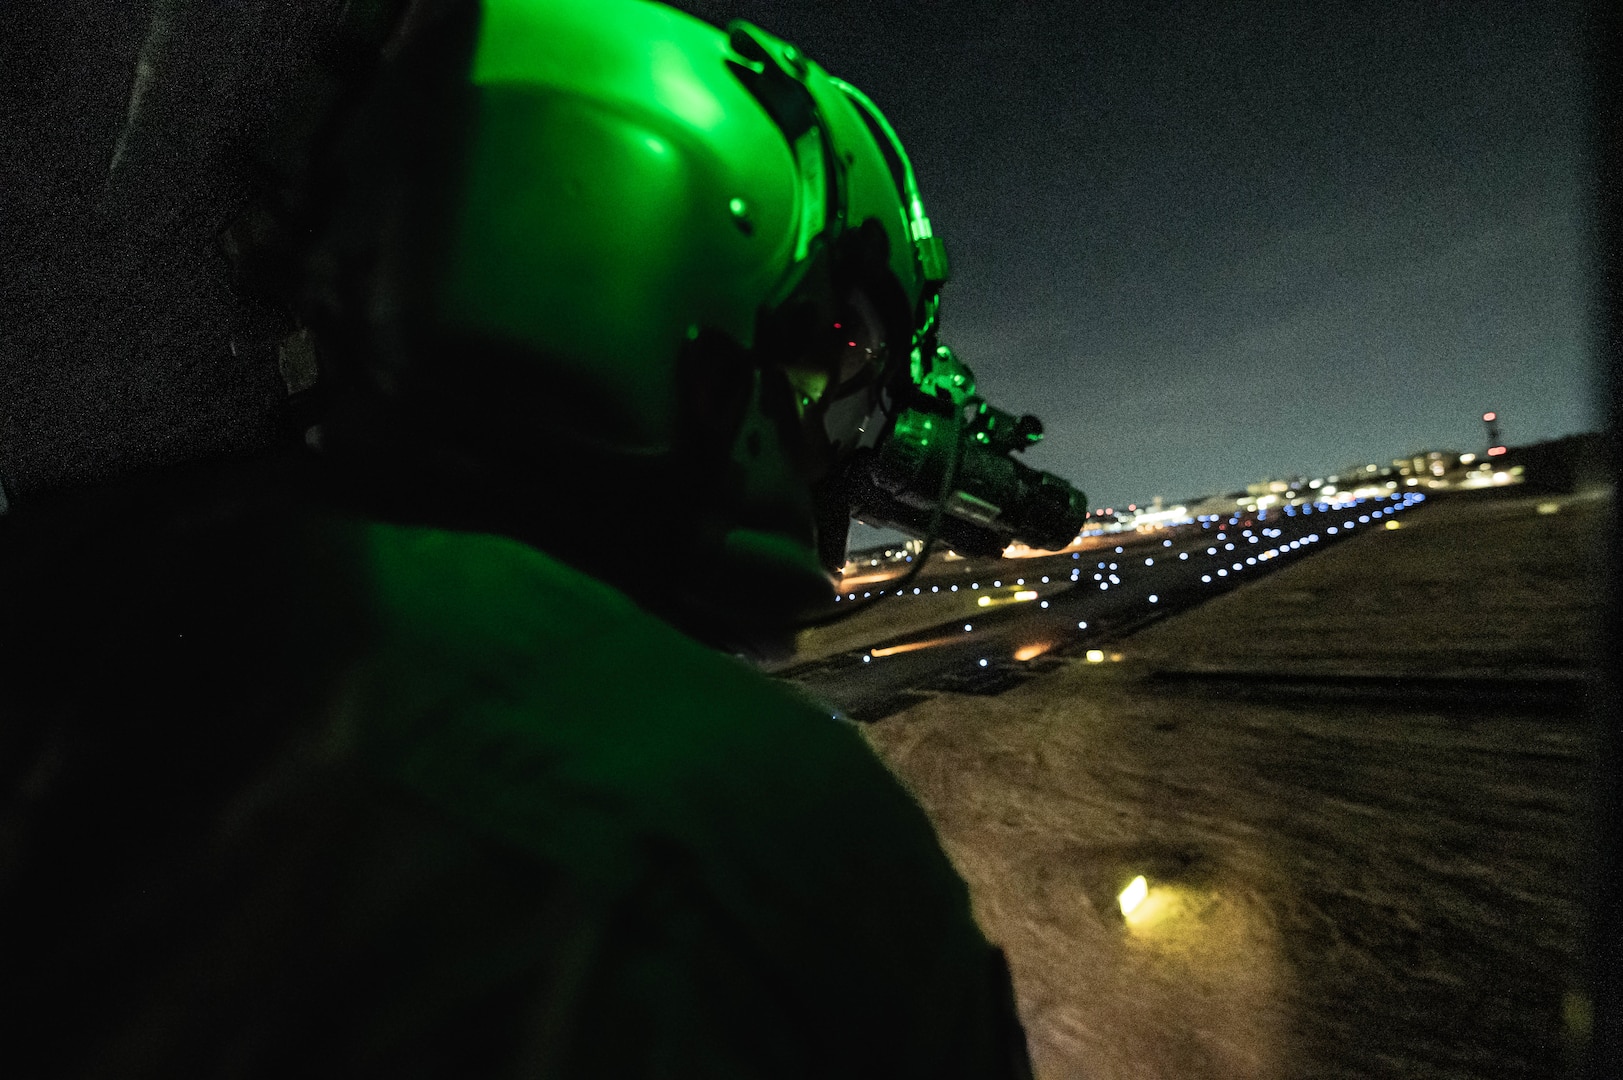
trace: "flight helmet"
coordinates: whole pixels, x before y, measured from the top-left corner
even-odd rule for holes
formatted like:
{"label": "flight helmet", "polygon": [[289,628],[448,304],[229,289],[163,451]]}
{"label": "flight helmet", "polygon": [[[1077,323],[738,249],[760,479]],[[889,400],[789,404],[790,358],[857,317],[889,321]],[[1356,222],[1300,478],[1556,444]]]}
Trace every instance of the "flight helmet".
{"label": "flight helmet", "polygon": [[649,0],[485,0],[398,35],[377,88],[344,137],[324,256],[313,261],[315,322],[341,343],[349,383],[384,416],[409,417],[401,444],[439,445],[452,470],[498,476],[516,511],[555,522],[548,541],[589,564],[594,545],[568,540],[558,523],[601,537],[628,531],[685,559],[728,559],[743,587],[722,605],[690,594],[675,605],[704,612],[695,622],[784,625],[832,595],[826,571],[842,563],[850,511],[841,470],[857,451],[879,444],[935,345],[937,303],[948,269],[905,152],[887,120],[866,96],[772,34],[742,21],[724,30]]}

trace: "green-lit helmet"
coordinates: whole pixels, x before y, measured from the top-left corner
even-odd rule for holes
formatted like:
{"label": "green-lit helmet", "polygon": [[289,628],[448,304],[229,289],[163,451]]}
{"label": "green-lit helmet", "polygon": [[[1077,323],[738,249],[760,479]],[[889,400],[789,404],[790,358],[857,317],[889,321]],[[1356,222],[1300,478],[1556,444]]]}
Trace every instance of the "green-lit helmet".
{"label": "green-lit helmet", "polygon": [[[589,439],[642,453],[673,447],[687,418],[676,413],[678,360],[686,341],[705,331],[724,334],[747,349],[799,347],[774,320],[803,302],[839,308],[838,286],[890,289],[894,294],[868,297],[894,324],[869,330],[923,332],[946,270],[898,143],[871,102],[783,42],[743,22],[726,34],[670,8],[637,0],[487,0],[469,76],[479,98],[462,214],[451,235],[441,299],[445,320],[477,334],[538,346],[593,394]],[[838,371],[863,366],[834,320],[792,328],[827,339],[814,343],[848,355],[814,358]],[[830,389],[807,378],[806,395],[818,399]],[[904,356],[912,341],[890,341]],[[756,359],[781,364],[781,353]]]}
{"label": "green-lit helmet", "polygon": [[900,141],[870,100],[781,40],[742,21],[725,31],[647,0],[484,0],[438,26],[410,32],[345,139],[325,258],[326,332],[338,341],[349,383],[403,420],[400,444],[430,442],[469,473],[497,474],[517,513],[552,519],[548,540],[575,556],[614,533],[645,509],[635,540],[689,560],[722,556],[740,590],[711,604],[694,591],[681,603],[713,609],[714,621],[767,626],[830,596],[825,569],[842,561],[850,505],[841,505],[839,471],[854,449],[880,440],[922,355],[933,355],[936,303],[947,269]]}

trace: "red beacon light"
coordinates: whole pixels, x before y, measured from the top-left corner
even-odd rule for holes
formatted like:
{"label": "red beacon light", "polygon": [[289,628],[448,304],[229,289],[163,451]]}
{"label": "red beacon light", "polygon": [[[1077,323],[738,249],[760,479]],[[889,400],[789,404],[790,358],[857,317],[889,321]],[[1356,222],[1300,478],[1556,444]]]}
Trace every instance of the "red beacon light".
{"label": "red beacon light", "polygon": [[1497,415],[1496,412],[1490,411],[1484,413],[1482,417],[1484,422],[1491,422],[1497,419]]}
{"label": "red beacon light", "polygon": [[1503,455],[1507,452],[1507,448],[1502,445],[1498,445],[1489,448],[1486,453],[1490,456],[1499,456]]}

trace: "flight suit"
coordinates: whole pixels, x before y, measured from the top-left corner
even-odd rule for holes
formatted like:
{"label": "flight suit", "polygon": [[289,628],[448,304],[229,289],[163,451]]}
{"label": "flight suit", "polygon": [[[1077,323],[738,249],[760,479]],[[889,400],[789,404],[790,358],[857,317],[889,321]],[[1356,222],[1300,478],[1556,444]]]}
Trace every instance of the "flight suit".
{"label": "flight suit", "polygon": [[301,471],[196,469],[0,520],[4,713],[0,715],[0,942],[0,1072],[10,1076],[997,1077],[1029,1075],[1005,965],[974,924],[965,891],[922,812],[847,722],[740,661],[691,641],[611,587],[528,545],[500,535],[382,520],[311,492]]}

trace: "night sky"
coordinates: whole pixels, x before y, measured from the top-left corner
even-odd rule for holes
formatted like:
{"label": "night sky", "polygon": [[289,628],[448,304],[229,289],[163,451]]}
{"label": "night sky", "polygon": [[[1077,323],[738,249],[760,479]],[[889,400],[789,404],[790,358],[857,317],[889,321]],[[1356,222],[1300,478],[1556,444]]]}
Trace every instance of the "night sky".
{"label": "night sky", "polygon": [[1504,439],[1516,445],[1600,427],[1589,349],[1591,194],[1581,5],[1555,2],[1444,4],[1408,2],[1108,4],[991,0],[828,0],[799,4],[744,0],[685,0],[675,5],[714,22],[744,17],[794,42],[830,71],[865,89],[893,122],[913,158],[936,233],[946,240],[954,272],[943,298],[943,339],[959,351],[994,404],[1040,415],[1049,435],[1028,459],[1077,483],[1097,506],[1231,491],[1265,477],[1321,474],[1422,449],[1482,450],[1482,411],[1499,410]]}
{"label": "night sky", "polygon": [[[1496,409],[1512,446],[1601,427],[1589,356],[1591,177],[1581,0],[1454,4],[1301,0],[1292,3],[1088,4],[1038,0],[679,0],[676,5],[718,24],[743,16],[780,35],[867,91],[890,116],[914,159],[931,215],[953,261],[941,325],[994,404],[1040,415],[1049,437],[1027,457],[1079,484],[1097,507],[1216,494],[1265,478],[1321,474],[1422,449],[1482,449],[1481,412]],[[98,0],[15,0],[14,32],[0,38],[0,479],[15,495],[266,443],[284,403],[271,316],[245,309],[228,291],[216,237],[242,199],[227,134],[262,127],[285,62],[341,0],[248,0],[232,5],[164,5],[176,32],[155,37],[148,5]],[[162,74],[130,110],[136,58],[145,47]]]}

